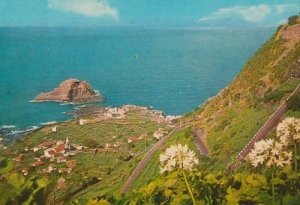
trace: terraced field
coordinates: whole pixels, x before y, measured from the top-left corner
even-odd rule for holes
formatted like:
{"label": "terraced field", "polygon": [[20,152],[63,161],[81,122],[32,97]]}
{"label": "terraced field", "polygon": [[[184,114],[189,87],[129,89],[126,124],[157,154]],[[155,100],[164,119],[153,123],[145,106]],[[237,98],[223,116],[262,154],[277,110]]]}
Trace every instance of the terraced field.
{"label": "terraced field", "polygon": [[[65,177],[67,189],[56,190],[50,196],[51,200],[55,201],[64,198],[65,200],[90,198],[103,195],[107,193],[112,194],[118,192],[137,164],[146,152],[156,141],[152,134],[159,128],[163,128],[168,132],[171,128],[166,124],[162,124],[155,121],[149,116],[144,115],[137,111],[131,111],[126,115],[126,119],[114,119],[90,123],[80,126],[78,119],[55,125],[58,131],[51,133],[51,129],[54,125],[47,127],[41,129],[20,140],[6,152],[7,156],[13,158],[22,154],[23,156],[22,160],[16,164],[15,170],[20,173],[22,169],[30,166],[36,160],[35,157],[43,156],[43,149],[37,152],[29,151],[24,151],[24,147],[32,148],[47,140],[65,140],[68,136],[70,143],[86,146],[87,148],[74,156],[70,156],[68,160],[76,160],[76,166],[69,174],[65,173],[59,174],[55,172],[48,174],[51,179],[55,182],[61,177]],[[54,163],[59,168],[63,167],[63,164],[56,164],[56,162],[50,162],[45,160],[45,164],[30,170],[29,175],[38,173],[43,169]],[[141,138],[134,143],[127,143],[129,137]],[[110,148],[105,148],[108,144]]]}

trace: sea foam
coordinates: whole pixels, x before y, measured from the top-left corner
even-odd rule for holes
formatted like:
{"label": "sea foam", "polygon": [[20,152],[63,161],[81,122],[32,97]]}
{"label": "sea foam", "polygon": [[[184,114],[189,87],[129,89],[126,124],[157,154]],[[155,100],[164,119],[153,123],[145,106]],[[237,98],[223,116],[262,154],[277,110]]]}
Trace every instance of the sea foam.
{"label": "sea foam", "polygon": [[50,121],[48,122],[40,123],[40,125],[51,125],[57,123],[57,121]]}
{"label": "sea foam", "polygon": [[0,127],[2,129],[9,129],[16,128],[16,126],[14,125],[3,125],[1,126]]}

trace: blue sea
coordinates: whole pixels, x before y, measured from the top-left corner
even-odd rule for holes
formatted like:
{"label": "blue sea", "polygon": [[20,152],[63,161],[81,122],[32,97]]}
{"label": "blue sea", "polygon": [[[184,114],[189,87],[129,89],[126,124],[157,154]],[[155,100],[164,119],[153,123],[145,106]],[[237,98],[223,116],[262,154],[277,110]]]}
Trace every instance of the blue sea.
{"label": "blue sea", "polygon": [[75,105],[62,105],[58,103],[30,103],[41,91],[50,91],[63,81],[71,77],[87,81],[106,98],[105,102],[99,104],[106,106],[118,106],[126,104],[148,105],[172,115],[183,114],[190,111],[218,92],[233,80],[247,60],[271,35],[276,30],[272,28],[231,29],[177,28],[143,28],[127,27],[117,28],[113,27],[87,28],[36,28],[32,27],[16,28],[1,28],[0,29],[0,129],[26,129],[51,121],[63,121],[71,118],[63,113],[73,110]]}

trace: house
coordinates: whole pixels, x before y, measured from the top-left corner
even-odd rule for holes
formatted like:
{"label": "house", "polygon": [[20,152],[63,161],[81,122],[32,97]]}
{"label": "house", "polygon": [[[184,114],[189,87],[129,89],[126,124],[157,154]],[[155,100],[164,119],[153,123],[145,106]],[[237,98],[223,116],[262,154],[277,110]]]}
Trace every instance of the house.
{"label": "house", "polygon": [[57,132],[57,127],[55,126],[51,128],[52,133],[53,132]]}
{"label": "house", "polygon": [[112,147],[112,145],[108,143],[105,144],[105,149],[108,149]]}
{"label": "house", "polygon": [[80,145],[74,144],[71,145],[77,150],[82,150],[86,147]]}
{"label": "house", "polygon": [[164,130],[161,128],[158,129],[158,130],[153,133],[153,137],[157,139],[158,140],[160,140],[164,135]]}
{"label": "house", "polygon": [[67,162],[67,160],[65,156],[59,156],[56,158],[58,164],[59,163],[63,163]]}
{"label": "house", "polygon": [[51,173],[53,171],[57,170],[57,169],[56,165],[52,164],[50,165],[46,168],[41,171],[44,173]]}
{"label": "house", "polygon": [[24,176],[27,176],[29,172],[29,168],[25,168],[21,170],[23,171],[22,172]]}
{"label": "house", "polygon": [[55,156],[68,155],[68,152],[72,151],[71,150],[71,145],[70,145],[68,137],[67,137],[65,142],[64,144],[60,144],[53,147],[49,148],[45,150],[44,151],[44,156],[48,158]]}
{"label": "house", "polygon": [[74,169],[76,165],[77,161],[76,163],[76,160],[71,160],[66,162],[66,166],[70,169]]}
{"label": "house", "polygon": [[57,184],[57,189],[65,189],[66,187],[65,181],[67,181],[62,177],[58,179]]}
{"label": "house", "polygon": [[143,134],[139,136],[138,140],[143,140],[146,136],[147,135]]}
{"label": "house", "polygon": [[36,167],[40,166],[44,164],[44,162],[40,161],[35,161],[37,162],[33,162],[31,165],[31,166]]}
{"label": "house", "polygon": [[22,155],[21,153],[20,155],[12,160],[15,162],[20,162],[24,157],[23,153]]}
{"label": "house", "polygon": [[131,138],[130,136],[127,140],[128,143],[131,144],[129,143],[134,143],[138,141],[138,138],[133,136]]}
{"label": "house", "polygon": [[87,120],[81,119],[79,121],[80,126],[81,125],[83,125],[87,123]]}
{"label": "house", "polygon": [[33,151],[36,152],[40,150],[41,149],[46,149],[50,147],[51,147],[56,144],[55,141],[51,140],[44,142],[40,144],[33,148]]}
{"label": "house", "polygon": [[66,173],[70,174],[72,170],[71,168],[59,168],[58,171],[58,173]]}

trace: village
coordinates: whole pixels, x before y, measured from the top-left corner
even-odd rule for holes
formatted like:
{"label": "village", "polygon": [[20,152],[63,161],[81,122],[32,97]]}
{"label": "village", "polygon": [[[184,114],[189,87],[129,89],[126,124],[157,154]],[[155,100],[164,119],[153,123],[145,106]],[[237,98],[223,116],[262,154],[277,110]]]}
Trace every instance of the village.
{"label": "village", "polygon": [[[113,108],[109,107],[104,109],[104,112],[98,113],[92,117],[86,118],[75,118],[76,126],[84,128],[85,126],[96,125],[104,121],[117,120],[126,120],[127,115],[131,112],[135,112],[142,116],[146,116],[156,123],[162,125],[152,132],[151,136],[147,133],[141,133],[138,135],[130,135],[119,138],[121,137],[115,135],[107,136],[101,145],[90,146],[72,142],[72,136],[66,136],[64,140],[58,140],[55,136],[60,134],[65,128],[59,124],[46,125],[42,130],[44,130],[46,135],[40,142],[40,143],[32,147],[28,146],[24,147],[24,151],[16,156],[13,160],[17,165],[28,156],[33,156],[30,163],[20,168],[20,172],[25,176],[35,172],[44,175],[48,175],[52,173],[56,174],[60,177],[57,183],[57,187],[62,188],[66,188],[66,181],[65,177],[71,173],[78,164],[77,160],[75,156],[81,153],[88,154],[93,157],[96,153],[119,152],[126,152],[130,153],[121,157],[126,161],[139,154],[147,148],[146,143],[149,147],[154,142],[159,140],[168,134],[168,130],[166,126],[172,129],[174,120],[180,119],[180,116],[165,116],[163,112],[152,110],[147,107],[143,107],[131,105],[127,105],[119,108]],[[143,148],[132,149],[137,144],[143,144]],[[147,143],[150,139],[150,144]]]}
{"label": "village", "polygon": [[[119,107],[106,107],[103,109],[94,109],[96,110],[93,114],[91,119],[88,120],[82,119],[80,121],[81,126],[89,121],[92,122],[96,122],[113,119],[125,119],[127,114],[130,112],[138,112],[142,115],[149,117],[154,121],[157,123],[164,124],[168,124],[170,127],[175,123],[173,122],[181,118],[183,116],[178,115],[172,116],[174,115],[165,115],[164,112],[158,110],[154,110],[146,106],[126,105]],[[74,108],[78,111],[89,108],[85,105]]]}

